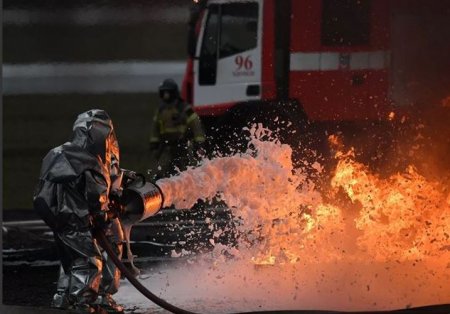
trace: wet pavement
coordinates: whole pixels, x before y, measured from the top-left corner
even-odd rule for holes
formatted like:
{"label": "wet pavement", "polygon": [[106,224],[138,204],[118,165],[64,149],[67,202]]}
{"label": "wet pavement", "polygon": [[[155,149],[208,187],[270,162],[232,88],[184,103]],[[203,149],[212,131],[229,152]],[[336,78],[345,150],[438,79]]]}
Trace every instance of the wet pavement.
{"label": "wet pavement", "polygon": [[[147,224],[136,228],[135,239],[133,249],[139,257],[135,263],[142,271],[139,281],[150,290],[174,305],[190,310],[202,313],[255,313],[259,311],[263,313],[337,313],[335,312],[307,311],[287,311],[291,307],[283,303],[284,299],[295,300],[279,291],[274,294],[268,290],[264,277],[274,270],[250,268],[242,271],[241,267],[226,269],[227,265],[208,260],[195,264],[185,258],[174,258],[170,253],[175,247],[170,245],[146,240],[145,235],[149,233]],[[55,314],[64,312],[49,309],[49,304],[55,289],[58,270],[58,261],[50,230],[38,219],[31,214],[25,218],[12,213],[5,217],[3,228],[4,249],[3,254],[3,302],[5,306],[1,309],[0,313],[46,313]],[[115,299],[126,307],[127,313],[138,314],[167,313],[140,294],[125,278],[121,283],[121,288]],[[436,307],[405,310],[397,313],[429,313],[450,314],[450,305],[441,305]],[[307,298],[297,304],[301,308],[334,308],[326,305],[326,299],[314,305],[307,305],[313,299]],[[308,296],[309,291],[300,291],[299,297],[304,298]],[[262,280],[251,281],[252,274]],[[149,222],[150,226],[155,226],[157,221]],[[330,294],[330,298],[339,298],[338,296]],[[283,308],[286,311],[276,311]],[[275,291],[280,290],[274,286]]]}
{"label": "wet pavement", "polygon": [[68,311],[63,312],[59,310],[54,310],[47,307],[40,307],[24,306],[20,306],[2,305],[4,306],[0,306],[1,313],[4,314],[57,314],[66,313],[70,313],[72,312]]}
{"label": "wet pavement", "polygon": [[[30,210],[4,212],[4,219],[2,227],[3,237],[3,304],[8,305],[34,307],[38,313],[43,309],[46,314],[51,299],[55,290],[59,264],[58,257],[51,230]],[[160,265],[172,264],[183,260],[183,258],[172,258],[172,252],[180,250],[188,245],[203,243],[207,246],[209,241],[196,239],[186,239],[186,234],[194,230],[197,235],[203,234],[202,238],[208,238],[208,232],[213,232],[204,223],[204,219],[175,220],[172,216],[177,213],[169,209],[154,219],[150,219],[133,228],[131,245],[133,253],[138,256],[135,260],[136,267],[145,268],[154,268]],[[28,308],[16,307],[9,309],[17,312],[24,308],[28,314]],[[186,246],[179,246],[180,239],[185,240],[180,242]],[[130,311],[134,313],[132,304]]]}
{"label": "wet pavement", "polygon": [[[16,244],[25,240],[37,246],[34,249],[30,248],[5,249],[3,253],[3,304],[7,306],[0,313],[63,313],[60,311],[54,311],[49,308],[50,301],[55,291],[59,264],[53,243],[49,241],[36,241],[35,234],[27,232],[13,231],[9,230],[9,234],[6,238],[14,237]],[[153,267],[160,264],[171,264],[174,260],[169,257],[159,256],[144,256],[137,259],[136,265],[139,267]],[[135,313],[132,305],[127,313]],[[6,244],[11,241],[5,241]]]}
{"label": "wet pavement", "polygon": [[19,266],[3,266],[3,302],[7,305],[15,305],[35,307],[48,307],[56,286],[58,265],[48,266],[37,266],[21,265]]}
{"label": "wet pavement", "polygon": [[[271,310],[263,313],[336,313],[334,312],[306,311],[275,311],[276,308],[267,308],[267,304],[276,300],[276,296],[271,297],[262,290],[261,295],[255,295],[253,299],[244,295],[237,294],[227,285],[223,288],[221,287],[223,279],[212,274],[208,277],[206,271],[196,274],[191,272],[185,263],[177,263],[172,259],[137,263],[143,272],[140,280],[146,287],[176,306],[201,313],[241,313],[255,311]],[[55,289],[58,267],[56,262],[38,261],[34,263],[18,265],[6,265],[3,269],[3,301],[6,306],[1,309],[0,313],[26,313],[37,314],[44,313],[55,314],[63,312],[51,310],[48,306]],[[126,280],[122,280],[120,292],[114,298],[126,307],[127,313],[138,314],[168,313],[145,298]],[[416,313],[426,314],[431,313],[446,314],[450,313],[450,305],[443,305],[436,307],[398,312],[407,314]],[[243,294],[247,294],[244,287],[235,287],[236,290],[244,289]],[[179,283],[175,277],[182,279]]]}

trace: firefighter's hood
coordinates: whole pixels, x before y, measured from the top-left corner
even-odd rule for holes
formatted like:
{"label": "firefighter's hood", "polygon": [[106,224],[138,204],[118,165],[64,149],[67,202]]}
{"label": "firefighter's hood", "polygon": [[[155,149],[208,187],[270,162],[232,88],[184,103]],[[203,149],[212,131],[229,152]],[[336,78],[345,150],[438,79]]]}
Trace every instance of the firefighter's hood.
{"label": "firefighter's hood", "polygon": [[119,147],[115,133],[112,121],[109,116],[104,110],[94,109],[85,112],[79,115],[78,116],[73,126],[73,136],[72,143],[85,149],[92,154],[100,158],[104,164],[109,165],[111,158],[113,158],[118,161],[120,160],[119,151]]}
{"label": "firefighter's hood", "polygon": [[51,150],[44,159],[41,171],[41,178],[55,182],[64,182],[72,180],[87,170],[92,170],[102,174],[105,178],[109,178],[109,171],[111,164],[111,158],[119,162],[119,149],[112,122],[108,114],[104,110],[93,109],[80,114],[77,118],[73,126],[73,136],[72,141],[64,144]]}
{"label": "firefighter's hood", "polygon": [[53,149],[47,154],[43,161],[40,176],[41,179],[51,181],[56,183],[60,183],[72,181],[84,172],[88,170],[94,171],[106,177],[107,168],[103,166],[100,160],[95,156],[89,153],[84,149],[79,146],[69,142]]}

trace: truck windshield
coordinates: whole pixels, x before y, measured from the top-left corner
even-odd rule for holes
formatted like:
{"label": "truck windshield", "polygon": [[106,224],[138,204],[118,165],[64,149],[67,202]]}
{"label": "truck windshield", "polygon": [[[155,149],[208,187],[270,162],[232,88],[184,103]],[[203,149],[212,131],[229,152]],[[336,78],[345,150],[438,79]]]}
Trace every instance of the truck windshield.
{"label": "truck windshield", "polygon": [[220,43],[219,58],[223,58],[255,48],[257,45],[258,3],[246,2],[248,3],[234,3],[222,5],[221,12]]}
{"label": "truck windshield", "polygon": [[206,27],[204,32],[199,65],[199,85],[214,85],[216,81],[217,53],[217,38],[219,22],[219,8],[216,4],[209,7],[209,11],[206,23]]}
{"label": "truck windshield", "polygon": [[213,4],[208,7],[208,14],[205,27],[200,54],[199,71],[199,85],[214,85],[216,82],[217,60],[224,58],[253,49],[257,46],[258,10],[258,3],[254,2],[247,2],[243,3]]}

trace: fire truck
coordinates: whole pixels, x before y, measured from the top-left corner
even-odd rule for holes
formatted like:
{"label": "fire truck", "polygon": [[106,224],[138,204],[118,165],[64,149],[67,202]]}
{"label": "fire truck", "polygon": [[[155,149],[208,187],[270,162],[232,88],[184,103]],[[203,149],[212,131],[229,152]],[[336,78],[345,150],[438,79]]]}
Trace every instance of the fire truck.
{"label": "fire truck", "polygon": [[358,133],[369,125],[381,125],[412,110],[438,104],[450,94],[450,1],[399,0],[197,0],[192,10],[188,44],[189,56],[181,93],[207,124],[219,127],[241,120],[268,117],[272,120],[278,117],[289,119],[294,125],[321,125],[330,131],[348,124],[354,133]]}

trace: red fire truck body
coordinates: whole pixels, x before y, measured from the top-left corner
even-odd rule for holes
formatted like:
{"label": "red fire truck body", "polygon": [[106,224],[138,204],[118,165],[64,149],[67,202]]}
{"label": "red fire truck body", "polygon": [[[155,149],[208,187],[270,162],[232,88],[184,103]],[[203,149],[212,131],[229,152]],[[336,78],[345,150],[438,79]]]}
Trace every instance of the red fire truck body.
{"label": "red fire truck body", "polygon": [[183,97],[194,106],[195,110],[203,117],[220,116],[237,105],[275,103],[282,106],[283,102],[295,101],[311,122],[376,121],[386,120],[390,112],[397,109],[436,104],[450,94],[450,1],[398,0],[394,1],[384,0],[211,0],[201,2],[192,36],[191,50],[182,89]]}

